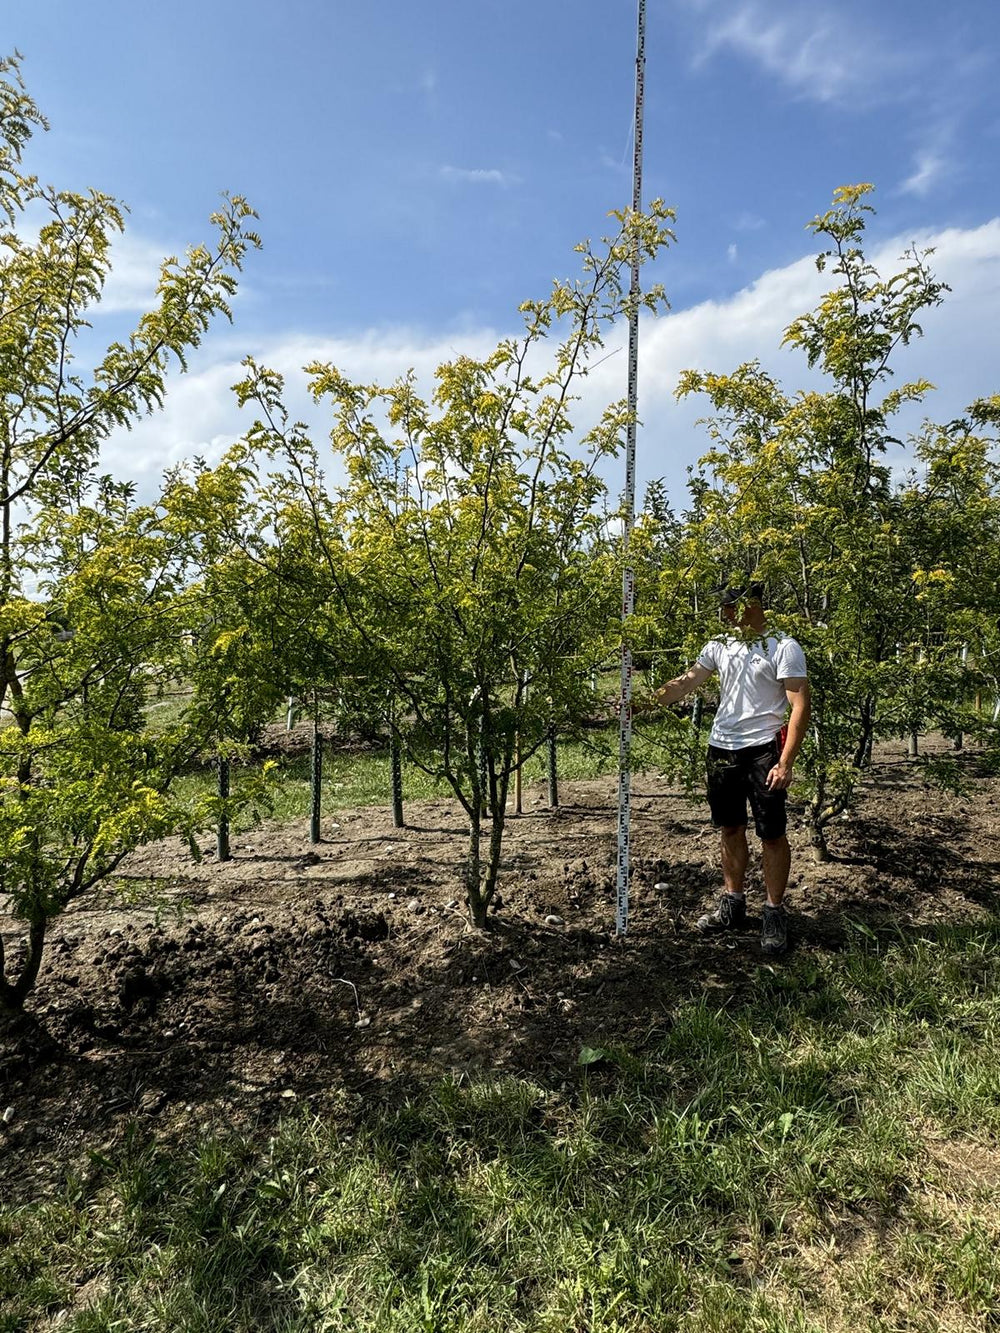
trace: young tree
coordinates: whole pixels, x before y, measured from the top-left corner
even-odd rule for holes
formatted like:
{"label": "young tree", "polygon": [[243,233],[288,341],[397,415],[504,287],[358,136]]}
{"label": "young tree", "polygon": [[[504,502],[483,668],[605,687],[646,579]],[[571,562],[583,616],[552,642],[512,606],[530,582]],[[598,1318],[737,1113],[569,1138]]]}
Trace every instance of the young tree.
{"label": "young tree", "polygon": [[162,265],[156,304],[123,339],[113,342],[90,374],[80,372],[75,357],[110,270],[112,239],[123,230],[123,208],[106,194],[55,190],[23,171],[21,158],[33,131],[46,123],[22,84],[17,58],[0,60],[0,211],[10,225],[0,238],[0,701],[10,723],[0,730],[0,900],[23,929],[24,945],[6,958],[0,946],[0,1012],[20,1009],[37,979],[49,920],[107,876],[135,845],[168,831],[177,814],[168,797],[171,778],[198,742],[190,727],[155,735],[144,723],[145,697],[159,673],[175,671],[183,628],[183,554],[163,526],[157,506],[136,506],[131,485],[98,475],[101,441],[161,405],[169,364],[184,359],[218,315],[225,316],[247,248],[259,243],[248,222],[254,215],[244,200],[234,196],[212,218],[216,239]]}
{"label": "young tree", "polygon": [[831,208],[809,226],[827,245],[816,262],[840,280],[814,311],[793,321],[784,338],[827,376],[831,387],[787,396],[757,363],[746,363],[729,376],[691,371],[683,376],[678,393],[706,392],[716,413],[709,426],[715,444],[702,462],[712,475],[698,486],[691,538],[724,578],[732,569],[752,569],[770,585],[776,610],[774,625],[791,630],[807,650],[813,691],[812,731],[801,761],[809,793],[809,822],[818,855],[827,856],[824,827],[849,804],[859,770],[868,760],[885,698],[897,694],[909,665],[896,654],[899,641],[909,642],[919,608],[914,596],[913,553],[899,520],[901,500],[883,456],[892,443],[891,420],[905,402],[920,400],[931,386],[925,380],[886,390],[894,351],[920,333],[918,315],[940,302],[945,288],[929,271],[926,254],[910,250],[900,271],[883,279],[865,257],[862,244],[870,185],[838,188]]}
{"label": "young tree", "polygon": [[229,791],[231,760],[247,758],[283,699],[328,678],[338,655],[343,656],[345,626],[336,601],[317,574],[312,530],[297,507],[283,513],[266,487],[258,490],[252,470],[228,461],[214,470],[197,460],[171,473],[163,499],[164,528],[182,542],[186,553],[186,600],[193,629],[184,656],[183,678],[193,687],[186,714],[215,752],[219,779],[218,798],[204,809],[215,818],[221,855],[228,859],[228,816],[235,807],[268,805],[266,773],[242,780],[240,796]]}
{"label": "young tree", "polygon": [[[616,560],[601,542],[606,494],[599,467],[620,447],[628,417],[625,403],[613,403],[584,438],[575,441],[570,415],[574,387],[602,346],[602,334],[629,306],[622,280],[635,245],[649,259],[668,241],[670,212],[657,201],[648,215],[618,214],[619,232],[599,249],[582,245],[582,279],[555,285],[548,299],[523,304],[524,336],[505,340],[484,361],[462,356],[439,367],[432,400],[419,396],[412,375],[387,386],[355,384],[331,365],[308,366],[313,394],[334,408],[333,444],[344,460],[348,482],[331,494],[304,428],[289,421],[281,404],[282,378],[251,363],[237,393],[262,413],[229,465],[246,466],[259,452],[282,460],[285,470],[261,483],[260,494],[281,518],[279,539],[301,543],[304,523],[310,525],[315,554],[313,580],[342,608],[349,627],[331,672],[344,669],[344,644],[352,646],[356,694],[377,714],[385,711],[413,762],[448,783],[470,820],[465,885],[472,922],[482,928],[497,887],[509,782],[517,761],[540,747],[552,730],[572,724],[590,703],[585,682],[591,665],[605,656],[619,635]],[[545,339],[561,324],[566,332],[557,348],[543,359]],[[662,301],[662,291],[656,287],[640,299],[652,309]],[[484,809],[490,820],[488,848],[484,849]]]}
{"label": "young tree", "polygon": [[[926,424],[914,443],[919,467],[900,490],[898,525],[912,559],[913,614],[909,640],[901,641],[901,653],[909,659],[910,671],[893,701],[902,731],[937,726],[948,735],[959,736],[966,731],[990,736],[997,690],[1000,613],[1000,466],[996,463],[995,406],[987,398],[971,405],[966,415],[943,425]],[[986,715],[976,712],[973,700],[985,687],[989,694]]]}

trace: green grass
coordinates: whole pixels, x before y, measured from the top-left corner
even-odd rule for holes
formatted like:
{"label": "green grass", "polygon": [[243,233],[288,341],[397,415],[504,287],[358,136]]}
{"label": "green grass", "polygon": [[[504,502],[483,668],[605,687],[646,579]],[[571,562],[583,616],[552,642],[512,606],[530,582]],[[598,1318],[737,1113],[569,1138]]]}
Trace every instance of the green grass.
{"label": "green grass", "polygon": [[28,1330],[67,1310],[59,1328],[78,1330],[321,1330],[384,1333],[816,1333],[820,1330],[978,1330],[997,1326],[1000,1285],[1000,1066],[1000,920],[882,944],[865,937],[839,956],[800,955],[781,968],[761,967],[753,1001],[727,1010],[690,1002],[652,1050],[613,1049],[600,1064],[565,1069],[561,1088],[513,1078],[441,1083],[393,1110],[329,1120],[294,1114],[266,1141],[198,1134],[170,1147],[135,1132],[111,1161],[95,1157],[89,1178],[67,1180],[62,1198],[0,1213],[0,1330]]}
{"label": "green grass", "polygon": [[[391,777],[388,750],[365,753],[339,753],[327,747],[324,754],[322,788],[322,809],[325,816],[340,809],[391,804]],[[603,776],[618,772],[618,730],[595,731],[581,741],[561,742],[556,750],[559,782]],[[273,818],[284,821],[300,820],[310,816],[310,763],[308,754],[278,759],[272,787]],[[671,759],[665,743],[671,724],[646,723],[636,736],[633,752],[634,770],[657,769]],[[452,796],[448,783],[434,780],[410,762],[403,765],[404,801]],[[174,790],[184,798],[192,799],[215,792],[215,774],[208,768],[178,779]],[[522,778],[525,786],[547,780],[547,754],[544,748],[525,761]],[[235,765],[232,775],[232,793],[239,797],[242,769]],[[250,815],[236,819],[234,827],[245,830],[250,824]],[[509,798],[513,801],[513,782]]]}

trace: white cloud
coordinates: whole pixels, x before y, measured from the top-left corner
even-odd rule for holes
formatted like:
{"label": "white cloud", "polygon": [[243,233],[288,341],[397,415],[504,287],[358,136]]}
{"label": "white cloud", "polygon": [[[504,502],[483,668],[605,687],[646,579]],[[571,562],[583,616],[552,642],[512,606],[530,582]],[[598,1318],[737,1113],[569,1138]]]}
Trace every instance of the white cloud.
{"label": "white cloud", "polygon": [[746,232],[759,230],[765,228],[767,224],[765,219],[758,215],[748,211],[744,211],[738,215],[733,225],[736,230]]}
{"label": "white cloud", "polygon": [[700,0],[694,6],[702,16],[701,45],[695,64],[703,63],[726,48],[753,62],[791,88],[795,93],[824,103],[848,98],[870,102],[884,98],[893,87],[894,77],[911,63],[897,41],[890,43],[867,22],[862,40],[849,15],[823,4],[792,3],[788,0],[740,0],[736,3]]}
{"label": "white cloud", "polygon": [[[98,307],[93,312],[95,318],[147,311],[155,306],[157,285],[162,264],[165,258],[174,257],[180,264],[184,263],[188,242],[179,248],[154,241],[127,231],[113,240],[111,260],[112,267]],[[231,304],[247,299],[253,291],[245,280],[241,280],[238,291],[231,300]]]}
{"label": "white cloud", "polygon": [[[755,359],[791,393],[821,383],[817,372],[810,372],[800,351],[779,346],[785,329],[794,317],[810,309],[832,284],[830,273],[818,273],[813,256],[805,256],[791,265],[768,272],[726,300],[705,302],[643,322],[640,335],[639,410],[642,423],[637,446],[638,494],[652,477],[665,477],[675,502],[684,505],[686,468],[708,449],[709,440],[698,419],[709,415],[710,405],[701,396],[677,402],[673,396],[682,371],[690,368],[725,373]],[[897,238],[871,251],[871,260],[886,275],[899,268],[899,257],[910,244],[935,250],[931,263],[936,274],[953,288],[942,306],[924,313],[924,335],[895,356],[895,384],[925,377],[937,386],[937,391],[896,418],[901,437],[917,429],[925,417],[944,422],[960,415],[975,398],[1000,389],[995,356],[995,312],[1000,302],[1000,218],[975,229],[954,229]],[[581,414],[625,392],[624,357],[613,357],[588,377]],[[621,481],[614,472],[607,478],[613,490],[620,489]],[[902,450],[893,461],[906,461]]]}
{"label": "white cloud", "polygon": [[[708,447],[705,435],[694,423],[708,411],[705,400],[677,402],[672,397],[681,371],[690,368],[726,371],[755,358],[791,392],[816,382],[800,352],[779,346],[785,328],[795,316],[812,308],[821,294],[831,286],[830,273],[820,274],[809,256],[766,274],[724,302],[707,302],[651,321],[640,336],[640,412],[645,422],[640,448],[646,451],[638,470],[647,477],[665,475],[677,496],[686,466]],[[936,391],[897,419],[902,435],[917,429],[924,417],[945,421],[960,415],[975,398],[1000,388],[995,361],[995,312],[1000,302],[1000,217],[973,229],[949,229],[893,239],[870,253],[873,263],[886,275],[900,267],[899,257],[910,243],[933,249],[932,270],[953,289],[939,308],[926,311],[921,321],[925,334],[895,356],[896,384],[923,377],[937,385]]]}
{"label": "white cloud", "polygon": [[100,314],[116,314],[148,310],[154,302],[160,267],[164,258],[172,253],[170,249],[126,232],[114,240],[112,247],[112,268],[100,304]]}
{"label": "white cloud", "polygon": [[[793,318],[812,307],[831,283],[830,274],[820,274],[811,255],[765,274],[724,300],[712,301],[643,321],[640,339],[638,478],[639,495],[649,479],[664,475],[677,503],[683,504],[685,471],[707,449],[707,436],[695,422],[708,411],[704,400],[675,401],[674,393],[681,371],[692,368],[725,372],[755,358],[791,392],[815,383],[800,352],[779,347],[784,330]],[[926,376],[939,390],[899,422],[904,433],[917,427],[923,416],[946,421],[960,414],[974,398],[1000,389],[995,361],[995,312],[1000,304],[1000,217],[973,229],[953,229],[898,238],[873,251],[870,258],[884,273],[891,273],[908,244],[934,248],[933,269],[953,289],[942,306],[923,317],[925,336],[899,352],[896,382]],[[130,433],[118,432],[105,446],[104,467],[139,481],[142,494],[150,496],[164,467],[198,453],[215,460],[248,425],[253,414],[239,412],[228,387],[241,377],[239,340],[229,333],[224,341],[206,342],[189,375],[172,377],[164,411],[141,421]],[[484,329],[455,335],[423,335],[404,330],[372,330],[357,338],[319,339],[288,337],[251,348],[259,361],[287,375],[289,411],[312,426],[317,441],[324,440],[330,424],[329,408],[311,403],[300,367],[311,360],[329,361],[362,382],[391,382],[412,367],[424,393],[430,392],[435,366],[460,354],[484,356],[507,331]],[[581,399],[573,415],[583,429],[596,419],[605,404],[626,394],[625,328],[607,337],[606,357],[580,385]],[[620,489],[620,464],[612,464],[606,476],[613,493]]]}
{"label": "white cloud", "polygon": [[497,168],[460,168],[450,165],[442,165],[439,170],[440,178],[450,182],[472,184],[495,184],[503,187],[507,187],[517,183],[518,178],[510,173],[501,170]]}
{"label": "white cloud", "polygon": [[738,248],[736,244],[732,242],[727,249],[727,257],[730,263],[735,263],[738,258]]}
{"label": "white cloud", "polygon": [[244,374],[237,359],[225,358],[194,366],[186,376],[174,373],[169,376],[165,408],[139,420],[130,431],[115,431],[105,445],[102,454],[102,468],[137,481],[141,496],[148,499],[155,490],[164,470],[197,455],[215,463],[240,433],[240,421],[231,387]]}
{"label": "white cloud", "polygon": [[[493,330],[485,329],[461,337],[460,348],[452,338],[419,337],[404,330],[375,330],[352,339],[325,339],[292,336],[246,349],[232,333],[205,343],[186,374],[170,374],[164,410],[139,420],[130,431],[116,431],[104,446],[102,468],[137,481],[143,498],[154,495],[164,470],[199,455],[212,464],[248,429],[254,418],[253,408],[239,409],[230,386],[246,377],[241,362],[245,351],[251,351],[258,363],[286,376],[285,405],[292,419],[306,422],[318,447],[326,440],[331,424],[328,408],[312,402],[301,367],[314,361],[333,364],[358,382],[391,383],[412,368],[424,393],[432,392],[435,367],[461,353],[484,356],[495,347],[500,335]],[[331,454],[328,460],[335,475],[339,475]]]}
{"label": "white cloud", "polygon": [[[112,234],[110,259],[111,267],[99,304],[91,310],[94,317],[110,314],[120,315],[124,312],[136,312],[148,309],[154,301],[160,269],[164,258],[176,251],[169,246],[136,234],[131,230],[117,235]],[[50,210],[40,201],[36,201],[25,213],[16,230],[19,237],[26,245],[37,245],[39,229],[51,222]]]}
{"label": "white cloud", "polygon": [[917,154],[915,168],[912,174],[901,183],[898,192],[924,197],[937,185],[945,174],[949,166],[948,159],[940,153],[932,150],[926,150]]}

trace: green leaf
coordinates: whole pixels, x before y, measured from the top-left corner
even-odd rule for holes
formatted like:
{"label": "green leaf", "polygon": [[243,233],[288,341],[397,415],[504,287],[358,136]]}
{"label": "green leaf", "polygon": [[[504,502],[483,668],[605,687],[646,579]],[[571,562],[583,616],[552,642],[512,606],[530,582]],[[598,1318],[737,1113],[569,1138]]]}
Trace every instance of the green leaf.
{"label": "green leaf", "polygon": [[608,1058],[609,1052],[604,1048],[584,1045],[580,1050],[578,1057],[577,1064],[581,1066],[588,1066],[602,1061]]}

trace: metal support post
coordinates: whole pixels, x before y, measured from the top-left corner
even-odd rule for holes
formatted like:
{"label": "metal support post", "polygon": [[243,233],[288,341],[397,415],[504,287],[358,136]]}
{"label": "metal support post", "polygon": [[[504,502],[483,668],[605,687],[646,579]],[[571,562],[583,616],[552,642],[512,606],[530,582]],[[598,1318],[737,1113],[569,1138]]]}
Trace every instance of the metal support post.
{"label": "metal support post", "polygon": [[322,782],[322,736],[319,729],[318,714],[314,711],[311,745],[310,785],[311,793],[310,842],[317,845],[321,840],[321,804]]}
{"label": "metal support post", "polygon": [[[231,860],[229,815],[224,806],[220,810],[217,832],[217,858],[219,862],[227,862]],[[221,803],[227,801],[230,795],[230,780],[231,774],[229,758],[221,755],[218,759],[218,795]]]}
{"label": "metal support post", "polygon": [[390,736],[390,752],[393,820],[394,827],[401,828],[405,827],[403,803],[402,754],[398,734],[393,730]]}
{"label": "metal support post", "polygon": [[[963,704],[965,693],[965,680],[968,667],[968,655],[969,653],[968,644],[963,644],[961,649],[960,658],[963,674],[963,686],[960,692],[959,704]],[[960,729],[955,735],[953,739],[953,747],[955,751],[961,751],[964,746],[964,734]]]}

